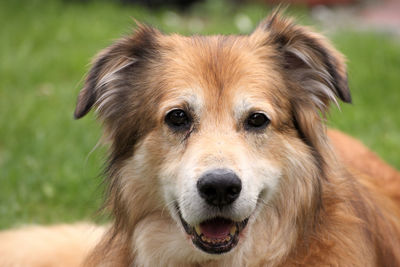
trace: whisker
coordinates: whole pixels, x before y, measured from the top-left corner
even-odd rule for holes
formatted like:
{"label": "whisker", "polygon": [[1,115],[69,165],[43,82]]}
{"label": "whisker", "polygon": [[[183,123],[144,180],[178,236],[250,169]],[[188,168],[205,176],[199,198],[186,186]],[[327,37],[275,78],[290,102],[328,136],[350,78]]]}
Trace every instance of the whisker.
{"label": "whisker", "polygon": [[[173,200],[163,205],[163,207],[161,211],[161,216],[163,216],[165,209],[171,207],[169,208],[173,208],[173,204],[175,203],[175,200]],[[174,210],[176,209],[171,209]]]}

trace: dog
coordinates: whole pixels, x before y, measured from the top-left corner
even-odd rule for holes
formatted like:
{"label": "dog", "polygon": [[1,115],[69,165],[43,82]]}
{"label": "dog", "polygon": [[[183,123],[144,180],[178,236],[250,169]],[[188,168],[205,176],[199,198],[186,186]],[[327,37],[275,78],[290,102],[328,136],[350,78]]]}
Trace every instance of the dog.
{"label": "dog", "polygon": [[[114,218],[96,245],[87,245],[93,249],[83,262],[83,266],[400,266],[400,175],[356,140],[335,131],[328,131],[335,147],[331,146],[324,120],[330,105],[338,101],[351,102],[344,57],[321,35],[286,18],[276,10],[249,35],[185,36],[164,34],[152,27],[139,24],[135,32],[102,51],[96,58],[79,95],[74,115],[78,120],[94,107],[104,127],[104,139],[110,148],[106,171],[107,197],[105,206]],[[374,163],[377,168],[367,169],[368,163]],[[349,151],[347,145],[356,147]]]}

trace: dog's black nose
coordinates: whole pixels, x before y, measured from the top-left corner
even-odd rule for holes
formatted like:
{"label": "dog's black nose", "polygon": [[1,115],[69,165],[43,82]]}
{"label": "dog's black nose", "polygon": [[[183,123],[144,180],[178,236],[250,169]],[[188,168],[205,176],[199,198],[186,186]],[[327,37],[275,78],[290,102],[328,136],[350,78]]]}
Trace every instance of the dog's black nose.
{"label": "dog's black nose", "polygon": [[216,169],[206,173],[198,180],[197,185],[198,190],[201,197],[209,204],[215,206],[222,206],[230,204],[235,201],[238,197],[241,191],[242,187],[241,181],[235,173],[229,170],[225,169]]}

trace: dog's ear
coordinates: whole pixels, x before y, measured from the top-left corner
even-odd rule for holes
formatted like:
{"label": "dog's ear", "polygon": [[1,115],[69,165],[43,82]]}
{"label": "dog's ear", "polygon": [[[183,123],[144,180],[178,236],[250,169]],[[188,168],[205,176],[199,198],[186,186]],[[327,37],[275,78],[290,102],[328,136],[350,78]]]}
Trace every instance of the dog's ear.
{"label": "dog's ear", "polygon": [[120,79],[123,72],[131,69],[135,73],[135,65],[142,65],[142,62],[152,57],[157,50],[155,40],[160,33],[159,31],[148,26],[144,26],[139,24],[137,30],[131,35],[115,42],[114,44],[100,52],[93,61],[91,69],[87,75],[83,89],[79,92],[76,108],[73,116],[78,119],[84,116],[90,111],[93,106],[97,106],[97,108],[101,113],[109,99],[116,95],[125,88],[129,87],[126,79]]}
{"label": "dog's ear", "polygon": [[330,101],[336,102],[336,97],[347,103],[351,103],[351,96],[348,86],[345,59],[323,36],[312,31],[306,27],[297,25],[290,19],[282,17],[281,12],[277,10],[260,24],[253,34],[260,34],[264,33],[266,45],[271,45],[278,49],[281,63],[285,69],[285,73],[291,77],[291,80],[298,84],[303,92],[299,93],[312,100],[318,109],[323,113],[326,111]]}
{"label": "dog's ear", "polygon": [[290,96],[293,116],[293,122],[301,138],[310,146],[317,150],[325,143],[324,125],[320,123],[321,119],[320,115],[325,115],[331,102],[337,103],[336,97],[347,103],[351,103],[351,96],[348,86],[345,59],[323,36],[316,33],[306,27],[296,25],[291,19],[283,18],[279,9],[262,22],[253,34],[256,39],[261,40],[263,46],[266,45],[275,49],[275,54],[280,66],[283,70],[285,81],[287,84]]}

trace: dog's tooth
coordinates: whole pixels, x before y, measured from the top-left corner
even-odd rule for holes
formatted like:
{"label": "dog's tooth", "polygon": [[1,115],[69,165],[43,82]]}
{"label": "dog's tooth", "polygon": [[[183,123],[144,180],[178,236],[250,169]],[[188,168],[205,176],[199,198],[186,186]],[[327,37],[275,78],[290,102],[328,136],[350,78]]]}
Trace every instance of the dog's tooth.
{"label": "dog's tooth", "polygon": [[197,225],[196,227],[195,225],[195,230],[198,235],[200,236],[201,235],[201,231],[199,225]]}
{"label": "dog's tooth", "polygon": [[237,228],[235,224],[234,226],[232,226],[231,230],[230,228],[230,233],[232,236],[235,235]]}

